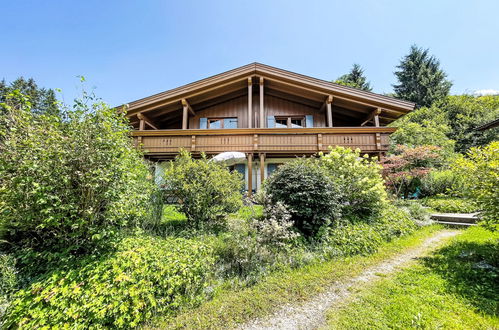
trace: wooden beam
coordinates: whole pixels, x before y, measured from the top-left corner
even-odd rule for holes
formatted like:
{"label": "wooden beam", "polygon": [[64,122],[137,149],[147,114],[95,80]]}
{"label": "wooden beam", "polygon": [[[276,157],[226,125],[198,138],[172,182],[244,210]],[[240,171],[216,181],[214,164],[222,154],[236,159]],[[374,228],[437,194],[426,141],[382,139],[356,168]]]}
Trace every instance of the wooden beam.
{"label": "wooden beam", "polygon": [[250,197],[252,194],[252,168],[253,154],[251,153],[249,153],[247,157],[247,161],[248,177],[248,196]]}
{"label": "wooden beam", "polygon": [[316,109],[322,104],[325,108],[325,106],[324,102],[319,102],[312,100],[307,99],[300,96],[298,96],[280,91],[271,89],[266,86],[265,87],[265,94],[268,96],[272,96],[289,101],[310,107]]}
{"label": "wooden beam", "polygon": [[381,108],[377,108],[377,109],[371,112],[361,124],[360,126],[364,126],[365,125],[374,119],[375,125],[377,127],[379,127],[379,116],[381,113]]}
{"label": "wooden beam", "polygon": [[260,96],[260,102],[259,111],[260,123],[259,127],[261,128],[265,128],[265,124],[264,107],[264,78],[262,77],[260,77],[260,92],[259,90]]}
{"label": "wooden beam", "polygon": [[182,123],[182,129],[185,130],[187,129],[188,125],[188,106],[187,104],[183,104],[183,108]]}
{"label": "wooden beam", "polygon": [[259,155],[260,161],[260,187],[261,189],[265,178],[265,155],[266,154],[262,153]]}
{"label": "wooden beam", "polygon": [[328,127],[333,127],[332,114],[332,108],[333,96],[331,95],[329,95],[326,101],[327,113],[327,119]]}
{"label": "wooden beam", "polygon": [[190,113],[194,116],[195,116],[195,113],[188,101],[185,99],[183,99],[181,100],[182,104],[183,107],[187,106],[188,109]]}
{"label": "wooden beam", "polygon": [[[156,130],[160,129],[152,122],[152,120],[143,114],[142,113],[138,113],[137,116],[140,121],[141,124],[139,125],[144,126],[144,124],[146,124],[152,128]],[[144,127],[140,130],[144,130],[146,128]]]}
{"label": "wooden beam", "polygon": [[252,96],[253,92],[252,91],[252,87],[253,83],[252,82],[252,77],[248,78],[248,124],[248,128],[252,128]]}

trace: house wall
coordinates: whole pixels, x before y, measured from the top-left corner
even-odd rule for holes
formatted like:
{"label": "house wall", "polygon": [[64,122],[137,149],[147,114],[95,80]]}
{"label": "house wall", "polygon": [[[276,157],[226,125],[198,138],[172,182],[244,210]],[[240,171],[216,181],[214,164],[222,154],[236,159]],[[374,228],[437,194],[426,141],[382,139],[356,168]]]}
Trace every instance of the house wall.
{"label": "house wall", "polygon": [[[242,96],[231,100],[197,111],[195,116],[190,116],[189,121],[189,129],[199,129],[200,118],[221,117],[238,117],[238,128],[248,128],[248,100],[247,96]],[[265,126],[267,122],[267,116],[304,115],[313,115],[314,119],[314,127],[326,127],[325,113],[320,113],[318,109],[305,105],[291,101],[268,95],[265,95],[264,102],[264,108]],[[254,93],[252,102],[254,127],[259,127],[259,97],[258,93]]]}

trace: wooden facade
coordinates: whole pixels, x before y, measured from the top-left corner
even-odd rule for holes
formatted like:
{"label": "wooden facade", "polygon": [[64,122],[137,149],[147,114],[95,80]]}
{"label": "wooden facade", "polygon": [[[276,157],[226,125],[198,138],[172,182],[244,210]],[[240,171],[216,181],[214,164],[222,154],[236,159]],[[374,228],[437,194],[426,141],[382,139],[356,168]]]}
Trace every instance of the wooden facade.
{"label": "wooden facade", "polygon": [[413,109],[415,104],[393,98],[343,86],[257,63],[253,63],[212,77],[126,104],[127,115],[135,129],[133,133],[137,143],[144,149],[147,157],[158,160],[172,159],[181,148],[197,153],[215,154],[226,151],[239,151],[248,154],[244,172],[250,192],[260,185],[268,171],[266,165],[275,164],[274,160],[314,154],[321,151],[327,151],[329,146],[343,146],[361,149],[363,153],[381,154],[387,150],[389,134],[396,130],[385,126]]}

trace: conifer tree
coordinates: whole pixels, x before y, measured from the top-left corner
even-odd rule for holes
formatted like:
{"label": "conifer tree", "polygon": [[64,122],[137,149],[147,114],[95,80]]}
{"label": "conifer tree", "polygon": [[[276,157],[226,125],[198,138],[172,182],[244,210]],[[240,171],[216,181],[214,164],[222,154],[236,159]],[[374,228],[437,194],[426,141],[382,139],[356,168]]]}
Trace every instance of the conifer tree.
{"label": "conifer tree", "polygon": [[367,82],[367,78],[364,75],[364,71],[359,64],[354,64],[350,72],[339,77],[334,82],[341,85],[352,87],[367,91],[371,91],[372,89],[369,82]]}
{"label": "conifer tree", "polygon": [[446,79],[447,75],[440,67],[440,62],[433,56],[429,54],[429,49],[424,49],[412,44],[409,54],[403,57],[400,63],[397,67],[398,71],[395,72],[399,84],[393,85],[396,97],[405,100],[415,102],[418,107],[424,106],[429,107],[436,101],[444,99],[449,93],[452,83]]}

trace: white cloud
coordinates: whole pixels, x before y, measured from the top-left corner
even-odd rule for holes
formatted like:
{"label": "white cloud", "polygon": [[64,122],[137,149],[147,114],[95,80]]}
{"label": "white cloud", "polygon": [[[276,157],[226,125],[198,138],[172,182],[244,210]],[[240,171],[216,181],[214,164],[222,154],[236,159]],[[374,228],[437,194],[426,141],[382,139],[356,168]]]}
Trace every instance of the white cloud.
{"label": "white cloud", "polygon": [[491,95],[499,95],[499,90],[489,89],[484,89],[480,90],[475,90],[473,94],[478,96]]}

